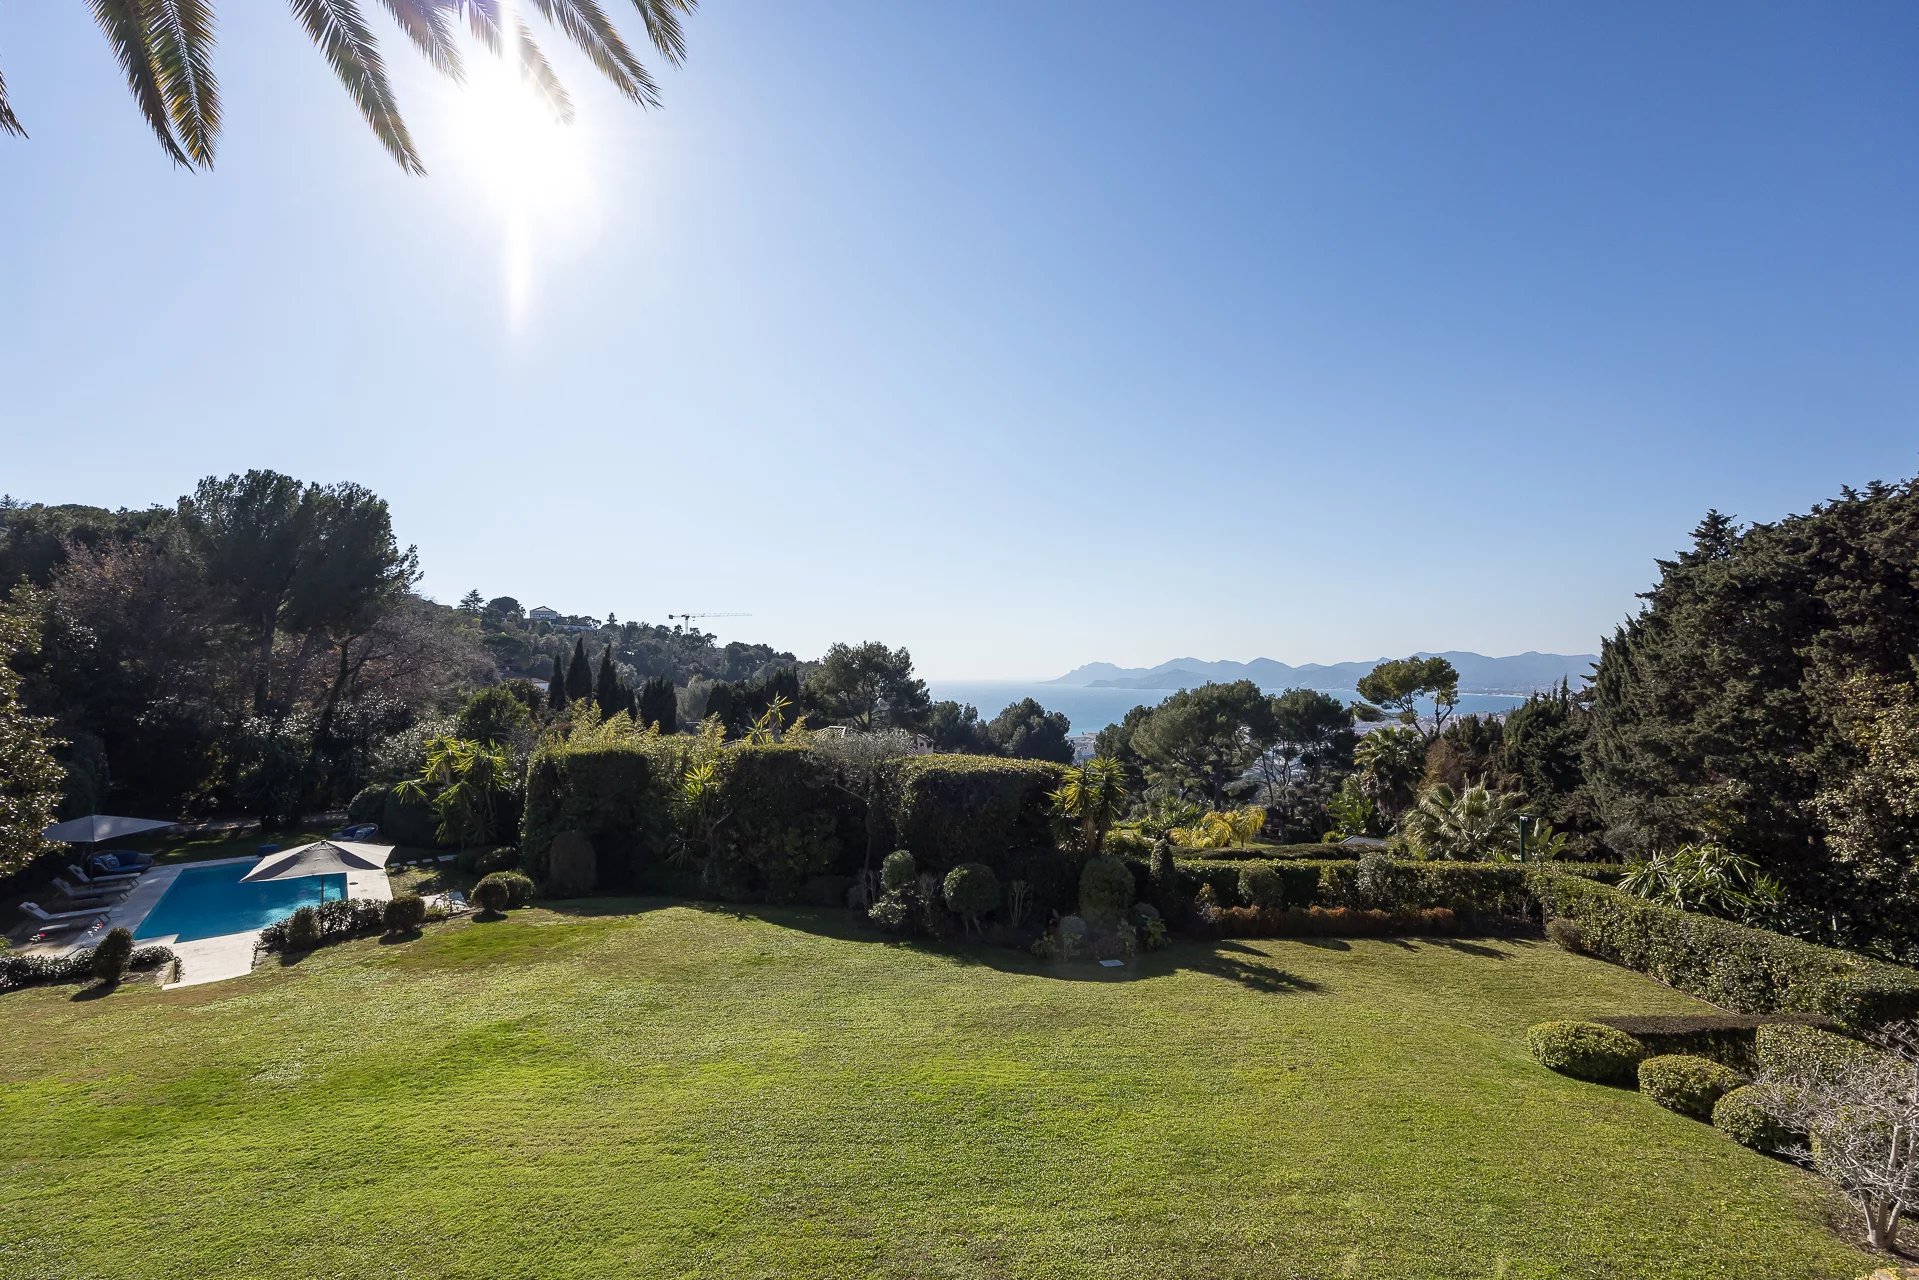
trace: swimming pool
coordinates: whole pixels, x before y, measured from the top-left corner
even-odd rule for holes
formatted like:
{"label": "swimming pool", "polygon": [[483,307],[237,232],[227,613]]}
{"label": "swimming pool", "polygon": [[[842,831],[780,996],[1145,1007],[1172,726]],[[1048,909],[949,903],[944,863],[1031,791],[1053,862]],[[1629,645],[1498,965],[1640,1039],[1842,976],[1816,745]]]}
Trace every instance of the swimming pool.
{"label": "swimming pool", "polygon": [[246,883],[240,879],[256,864],[249,862],[183,868],[135,932],[138,939],[172,936],[183,942],[258,929],[291,915],[297,908],[346,897],[346,875],[336,874]]}

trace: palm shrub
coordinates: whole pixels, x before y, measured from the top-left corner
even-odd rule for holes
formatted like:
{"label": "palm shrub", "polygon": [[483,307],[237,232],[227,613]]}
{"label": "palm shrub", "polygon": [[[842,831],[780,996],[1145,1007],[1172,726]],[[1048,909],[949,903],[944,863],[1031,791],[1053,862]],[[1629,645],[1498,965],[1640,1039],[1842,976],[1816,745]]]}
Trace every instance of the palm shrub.
{"label": "palm shrub", "polygon": [[1724,1095],[1747,1083],[1746,1078],[1727,1066],[1699,1056],[1684,1054],[1667,1054],[1644,1059],[1638,1066],[1637,1077],[1641,1092],[1663,1107],[1699,1120],[1710,1120],[1716,1104]]}
{"label": "palm shrub", "polygon": [[1049,797],[1058,818],[1076,832],[1078,846],[1090,856],[1099,857],[1108,831],[1124,810],[1127,797],[1123,766],[1114,757],[1098,756],[1078,767],[1066,769],[1058,788]]}
{"label": "palm shrub", "polygon": [[961,865],[948,872],[942,886],[943,896],[948,908],[960,916],[969,932],[977,931],[980,917],[998,908],[1000,899],[1000,887],[997,877],[991,868],[982,863],[970,862]]}
{"label": "palm shrub", "polygon": [[1518,847],[1518,820],[1525,801],[1517,794],[1495,792],[1478,782],[1458,792],[1442,782],[1431,788],[1405,817],[1401,828],[1418,852],[1427,858],[1462,860],[1497,858],[1518,859],[1523,852]]}
{"label": "palm shrub", "polygon": [[93,951],[91,966],[93,975],[100,983],[108,985],[117,984],[125,977],[134,949],[134,941],[131,932],[122,926],[108,932]]}
{"label": "palm shrub", "polygon": [[1621,1084],[1631,1082],[1645,1053],[1643,1045],[1628,1033],[1593,1022],[1557,1020],[1535,1024],[1527,1033],[1528,1048],[1535,1059],[1552,1070],[1581,1079],[1603,1083]]}
{"label": "palm shrub", "polygon": [[1095,926],[1108,927],[1117,922],[1133,901],[1135,888],[1132,871],[1124,861],[1116,857],[1100,856],[1089,860],[1081,873],[1079,888],[1080,915]]}

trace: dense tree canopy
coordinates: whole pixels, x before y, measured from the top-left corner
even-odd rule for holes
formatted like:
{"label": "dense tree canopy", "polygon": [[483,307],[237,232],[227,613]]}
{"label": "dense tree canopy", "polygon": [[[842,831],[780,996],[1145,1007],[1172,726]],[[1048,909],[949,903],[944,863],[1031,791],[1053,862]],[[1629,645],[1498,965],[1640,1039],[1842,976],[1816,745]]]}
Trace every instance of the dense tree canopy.
{"label": "dense tree canopy", "polygon": [[911,655],[904,647],[892,649],[877,641],[854,645],[835,643],[805,682],[805,695],[810,707],[817,711],[826,723],[846,725],[863,730],[887,728],[921,729],[925,726],[932,705],[924,683],[914,675]]}
{"label": "dense tree canopy", "polygon": [[1666,562],[1640,613],[1606,641],[1596,673],[1585,767],[1592,802],[1613,848],[1642,856],[1697,840],[1715,840],[1751,859],[1782,884],[1786,898],[1782,923],[1803,932],[1904,954],[1919,950],[1919,830],[1903,780],[1912,776],[1905,722],[1919,676],[1919,489],[1909,482],[1853,491],[1802,516],[1743,529],[1715,511],[1697,527],[1692,547]]}
{"label": "dense tree canopy", "polygon": [[1245,774],[1259,753],[1259,744],[1273,740],[1271,700],[1250,680],[1208,685],[1174,694],[1141,718],[1130,731],[1129,748],[1142,760],[1149,778],[1178,793],[1205,800],[1217,808],[1225,802],[1227,787]]}
{"label": "dense tree canopy", "polygon": [[1430,697],[1434,702],[1434,712],[1425,729],[1425,737],[1431,742],[1443,731],[1458,702],[1458,673],[1449,660],[1436,656],[1422,658],[1416,656],[1381,663],[1358,681],[1358,693],[1370,704],[1391,713],[1403,724],[1416,727],[1420,722],[1418,704],[1421,698]]}
{"label": "dense tree canopy", "polygon": [[1052,761],[1064,764],[1073,761],[1073,747],[1069,740],[1070,722],[1063,713],[1049,712],[1035,699],[1028,697],[1006,707],[985,726],[985,734],[998,753],[1013,757]]}
{"label": "dense tree canopy", "polygon": [[23,592],[0,608],[0,876],[21,869],[39,855],[44,847],[42,832],[54,820],[63,774],[52,753],[51,720],[29,714],[21,701],[21,678],[13,664],[36,650],[40,639],[36,598]]}

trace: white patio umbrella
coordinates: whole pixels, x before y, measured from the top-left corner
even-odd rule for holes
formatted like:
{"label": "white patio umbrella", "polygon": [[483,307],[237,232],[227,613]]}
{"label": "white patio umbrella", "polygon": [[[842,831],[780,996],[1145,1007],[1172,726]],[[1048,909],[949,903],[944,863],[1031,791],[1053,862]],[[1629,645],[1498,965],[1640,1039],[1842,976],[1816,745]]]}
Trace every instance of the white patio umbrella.
{"label": "white patio umbrella", "polygon": [[178,825],[174,822],[95,814],[50,825],[43,833],[44,838],[69,844],[84,845],[98,844],[118,838],[168,829]]}
{"label": "white patio umbrella", "polygon": [[391,851],[391,847],[344,841],[321,840],[309,844],[265,856],[241,879],[244,883],[383,869]]}

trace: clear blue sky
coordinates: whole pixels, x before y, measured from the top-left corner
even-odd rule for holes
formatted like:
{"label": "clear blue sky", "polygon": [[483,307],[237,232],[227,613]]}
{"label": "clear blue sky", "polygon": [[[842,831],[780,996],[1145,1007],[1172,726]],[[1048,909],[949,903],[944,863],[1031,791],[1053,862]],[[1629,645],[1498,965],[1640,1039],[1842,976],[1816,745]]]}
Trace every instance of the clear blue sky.
{"label": "clear blue sky", "polygon": [[1708,506],[1770,519],[1854,485],[1919,469],[1919,25],[1909,4],[1198,4],[713,0],[689,21],[689,65],[662,77],[667,109],[643,114],[564,56],[580,120],[555,139],[492,92],[461,97],[382,27],[432,177],[405,178],[378,147],[280,3],[224,0],[219,58],[229,123],[213,174],[173,171],[142,125],[82,4],[0,3],[0,64],[32,140],[0,140],[0,489],[37,501],[168,503],[200,476],[257,466],[366,484],[388,498],[439,599],[479,590],[623,619],[702,609],[751,612],[716,629],[814,655],[836,638],[906,644],[933,676],[1047,676],[1089,659],[1144,665],[1175,656],[1341,660],[1427,648],[1592,650]]}

